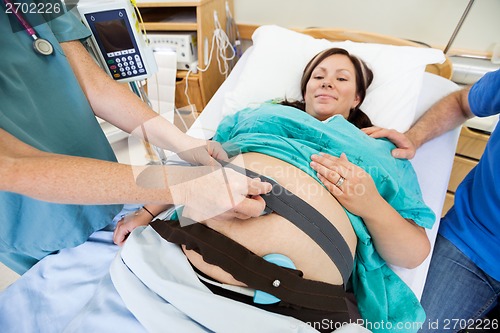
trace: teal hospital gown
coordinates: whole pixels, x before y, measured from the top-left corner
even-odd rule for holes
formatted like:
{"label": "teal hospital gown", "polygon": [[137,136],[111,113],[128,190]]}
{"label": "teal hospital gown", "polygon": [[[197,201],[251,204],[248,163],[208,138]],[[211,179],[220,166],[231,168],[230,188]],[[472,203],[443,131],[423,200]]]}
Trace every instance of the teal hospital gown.
{"label": "teal hospital gown", "polygon": [[[0,127],[25,143],[44,151],[111,161],[116,161],[114,154],[58,42],[83,39],[91,34],[73,13],[68,12],[44,24],[32,24],[40,37],[49,40],[54,47],[54,54],[46,56],[35,53],[32,46],[33,41],[25,31],[12,30],[12,25],[18,24],[15,18],[5,13],[4,2],[0,3]],[[114,205],[92,206],[54,204],[40,201],[21,195],[0,191],[0,260],[12,269],[21,274],[46,255],[63,248],[76,246],[86,241],[89,235],[109,224],[122,206]]]}
{"label": "teal hospital gown", "polygon": [[[309,167],[310,155],[322,152],[337,156],[344,152],[350,161],[362,168],[370,174],[383,198],[405,218],[411,219],[422,227],[431,228],[435,221],[435,215],[423,201],[416,175],[409,161],[394,159],[389,152],[395,147],[387,140],[370,138],[341,116],[334,116],[326,122],[322,122],[295,108],[269,103],[254,109],[246,109],[223,119],[213,140],[221,142],[227,147],[237,148],[242,152],[258,152],[284,160],[307,173],[319,182],[315,171]],[[358,307],[367,327],[375,331],[393,331],[410,332],[418,330],[407,329],[408,323],[422,322],[425,318],[425,314],[418,300],[411,290],[387,265],[374,248],[371,237],[362,219],[346,210],[358,238],[352,284],[358,303]],[[397,329],[402,325],[406,325],[402,330]]]}

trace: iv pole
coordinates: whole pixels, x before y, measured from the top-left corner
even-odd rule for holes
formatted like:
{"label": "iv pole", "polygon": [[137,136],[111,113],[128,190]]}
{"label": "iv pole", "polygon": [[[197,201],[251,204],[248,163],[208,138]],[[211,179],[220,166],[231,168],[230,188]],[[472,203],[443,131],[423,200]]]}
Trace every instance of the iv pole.
{"label": "iv pole", "polygon": [[451,37],[448,43],[443,52],[445,53],[446,55],[449,50],[461,27],[471,8],[475,0],[469,0],[469,3],[466,8]]}

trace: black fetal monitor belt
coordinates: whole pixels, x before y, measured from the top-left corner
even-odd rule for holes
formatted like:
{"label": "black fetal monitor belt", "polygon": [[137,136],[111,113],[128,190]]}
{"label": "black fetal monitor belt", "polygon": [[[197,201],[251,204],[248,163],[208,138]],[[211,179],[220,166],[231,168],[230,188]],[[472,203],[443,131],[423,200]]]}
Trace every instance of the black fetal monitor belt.
{"label": "black fetal monitor belt", "polygon": [[343,237],[333,224],[323,215],[308,203],[289,191],[272,179],[249,170],[224,161],[219,161],[221,164],[249,177],[254,178],[259,178],[263,181],[271,183],[273,187],[272,191],[262,196],[266,203],[266,207],[285,218],[296,226],[314,240],[336,265],[340,272],[345,286],[353,270],[353,258],[349,247]]}

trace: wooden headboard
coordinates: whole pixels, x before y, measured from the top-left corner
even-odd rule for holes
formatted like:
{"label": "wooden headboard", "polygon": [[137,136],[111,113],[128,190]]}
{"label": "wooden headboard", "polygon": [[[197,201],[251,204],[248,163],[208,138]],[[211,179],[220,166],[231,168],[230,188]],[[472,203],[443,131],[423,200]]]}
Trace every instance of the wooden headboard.
{"label": "wooden headboard", "polygon": [[[309,35],[315,38],[323,38],[332,41],[340,41],[349,40],[355,42],[386,44],[402,46],[427,47],[418,43],[395,37],[373,33],[349,30],[337,28],[310,28],[308,29],[290,29],[292,30]],[[431,64],[426,67],[426,71],[443,77],[450,80],[452,76],[452,62],[447,56],[446,59],[442,64]],[[250,40],[253,33],[259,26],[251,25],[238,24],[241,38]]]}

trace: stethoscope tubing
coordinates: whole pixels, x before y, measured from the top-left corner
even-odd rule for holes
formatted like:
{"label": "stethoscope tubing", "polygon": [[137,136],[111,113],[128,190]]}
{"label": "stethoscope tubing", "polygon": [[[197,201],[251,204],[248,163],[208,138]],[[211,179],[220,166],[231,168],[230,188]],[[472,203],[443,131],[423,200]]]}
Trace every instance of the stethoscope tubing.
{"label": "stethoscope tubing", "polygon": [[[53,53],[53,47],[51,43],[47,40],[38,36],[35,30],[22,16],[18,11],[12,9],[11,13],[13,13],[28,35],[33,38],[34,42],[33,43],[33,49],[38,53],[44,55],[49,55]],[[10,4],[13,9],[13,3],[9,0],[4,0],[4,4]]]}
{"label": "stethoscope tubing", "polygon": [[[38,38],[34,29],[16,10],[13,10],[12,12],[16,17],[18,21],[23,27],[26,32],[35,40]],[[13,7],[13,3],[9,0],[4,0],[4,3],[9,4]]]}

